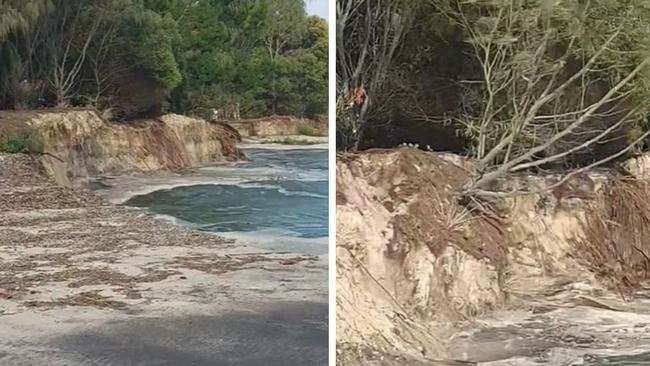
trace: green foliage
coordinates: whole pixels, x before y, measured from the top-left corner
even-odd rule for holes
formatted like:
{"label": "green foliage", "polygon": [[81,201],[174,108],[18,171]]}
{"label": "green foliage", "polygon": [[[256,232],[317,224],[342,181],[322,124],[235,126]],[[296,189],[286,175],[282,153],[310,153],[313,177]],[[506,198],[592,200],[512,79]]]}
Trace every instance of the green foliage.
{"label": "green foliage", "polygon": [[[502,0],[489,3],[464,4],[453,10],[446,10],[466,32],[470,44],[483,69],[481,77],[484,82],[466,94],[465,110],[473,109],[481,113],[460,114],[457,119],[464,124],[466,137],[475,141],[471,154],[480,159],[486,158],[485,164],[499,164],[519,156],[525,157],[532,148],[545,155],[553,155],[582,145],[610,126],[615,124],[629,111],[634,112],[627,122],[600,140],[613,140],[644,120],[650,106],[650,96],[647,77],[636,75],[593,112],[588,112],[589,106],[597,104],[606,93],[620,83],[648,57],[647,51],[650,29],[644,20],[650,14],[648,6],[636,1],[618,1],[596,0],[582,4],[573,0],[555,1],[552,6],[512,0]],[[577,153],[598,156],[598,144],[590,144],[568,155],[567,160]],[[501,142],[506,135],[514,138],[507,150],[500,150]],[[568,131],[564,136],[543,149],[546,142],[563,131]],[[536,107],[532,108],[533,102],[547,100]],[[562,85],[575,76],[579,76],[567,86]],[[582,120],[586,121],[573,128],[575,120]],[[593,66],[584,67],[592,59]],[[609,148],[603,154],[611,154]]]}
{"label": "green foliage", "polygon": [[13,134],[6,137],[0,137],[0,152],[7,153],[42,153],[44,147],[41,140],[31,132],[21,132]]}
{"label": "green foliage", "polygon": [[291,47],[299,42],[303,36],[306,28],[305,7],[304,2],[300,0],[274,0],[268,2],[266,6],[266,16],[263,28],[263,40],[268,51],[272,59],[285,52]]}
{"label": "green foliage", "polygon": [[28,27],[41,16],[51,10],[52,4],[50,0],[0,0],[0,9],[3,11],[0,14],[0,41],[12,33],[12,32],[24,30]]}
{"label": "green foliage", "polygon": [[[0,5],[8,4],[9,13],[0,15],[0,108],[51,106],[63,98],[73,106],[91,106],[102,109],[111,108],[119,118],[131,118],[168,109],[181,113],[209,116],[213,110],[238,105],[242,116],[255,117],[277,113],[310,116],[324,113],[327,109],[327,24],[323,19],[306,16],[303,0],[245,0],[227,1],[205,0],[109,0],[100,2],[85,0],[34,0],[28,1],[0,0]],[[54,71],[63,74],[66,89],[53,87]],[[53,51],[70,50],[66,56],[58,55],[59,65],[54,63]],[[83,47],[90,34],[89,47]]]}
{"label": "green foliage", "polygon": [[168,17],[164,17],[153,11],[149,10],[145,10],[132,19],[127,35],[127,46],[131,54],[134,67],[138,67],[152,72],[165,88],[170,90],[180,85],[182,78],[175,56],[173,48],[174,41],[176,40],[176,25],[174,21]]}
{"label": "green foliage", "polygon": [[[478,158],[485,156],[519,125],[526,127],[523,131],[515,131],[516,141],[489,164],[499,164],[542,144],[578,118],[582,109],[596,102],[608,91],[620,82],[649,56],[650,38],[650,2],[639,0],[610,1],[546,0],[533,1],[513,0],[430,0],[416,5],[415,19],[400,45],[385,85],[374,97],[368,113],[370,122],[380,126],[388,125],[386,132],[399,121],[410,121],[414,129],[423,121],[438,123],[458,132],[470,144],[465,146],[467,152]],[[582,161],[587,162],[617,151],[647,132],[646,116],[650,108],[650,70],[644,68],[617,91],[612,100],[596,110],[579,128],[573,129],[552,147],[535,156],[551,155],[580,145],[600,131],[617,122],[621,116],[632,110],[633,115],[607,138],[580,151]],[[533,104],[542,96],[548,84],[552,92],[585,65],[611,37],[610,43],[587,72],[533,112],[534,123],[522,123]],[[576,157],[571,153],[561,163]]]}
{"label": "green foliage", "polygon": [[300,124],[297,128],[297,132],[299,135],[310,136],[321,136],[322,134],[320,130],[316,127],[306,123],[304,124]]}
{"label": "green foliage", "polygon": [[272,114],[290,114],[302,116],[314,116],[327,111],[327,25],[323,19],[306,17],[303,2],[299,0],[281,0],[266,2],[244,0],[218,6],[211,2],[203,2],[184,10],[180,31],[179,59],[184,71],[184,82],[177,94],[176,110],[207,116],[213,108],[218,109],[238,103],[242,116],[254,117]]}

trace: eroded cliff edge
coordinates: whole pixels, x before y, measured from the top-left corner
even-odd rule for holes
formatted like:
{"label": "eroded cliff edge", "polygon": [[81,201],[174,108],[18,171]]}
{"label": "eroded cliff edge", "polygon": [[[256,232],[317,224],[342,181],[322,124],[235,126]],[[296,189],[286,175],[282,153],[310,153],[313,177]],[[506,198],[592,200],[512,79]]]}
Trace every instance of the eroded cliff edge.
{"label": "eroded cliff edge", "polygon": [[94,110],[46,110],[29,112],[0,111],[0,123],[4,130],[29,130],[42,140],[45,154],[41,157],[44,168],[59,184],[68,185],[78,179],[108,174],[118,174],[136,171],[175,170],[212,163],[232,161],[243,158],[243,153],[235,146],[241,138],[235,129],[225,125],[173,114],[162,116],[156,119],[143,120],[126,123],[114,123],[106,121]]}
{"label": "eroded cliff edge", "polygon": [[[647,251],[648,209],[647,156],[626,163],[627,173],[604,170],[576,176],[560,191],[517,196],[501,201],[496,215],[476,215],[458,204],[456,193],[470,177],[471,162],[458,156],[404,148],[397,150],[373,150],[358,154],[341,154],[337,160],[337,327],[338,359],[341,364],[413,365],[428,364],[450,365],[481,362],[492,364],[569,364],[587,354],[610,350],[642,352],[650,341],[650,308],[644,292],[650,262]],[[535,191],[542,189],[558,177],[521,175],[502,182],[503,188],[514,187]]]}
{"label": "eroded cliff edge", "polygon": [[322,119],[316,120],[312,120],[288,116],[271,116],[262,118],[232,121],[227,122],[231,125],[244,137],[284,136],[306,135],[326,137],[328,129],[328,122]]}

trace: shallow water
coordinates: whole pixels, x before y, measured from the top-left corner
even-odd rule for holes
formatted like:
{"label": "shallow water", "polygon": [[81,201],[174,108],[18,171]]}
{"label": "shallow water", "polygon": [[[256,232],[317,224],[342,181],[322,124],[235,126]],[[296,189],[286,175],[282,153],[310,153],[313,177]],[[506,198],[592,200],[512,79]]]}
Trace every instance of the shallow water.
{"label": "shallow water", "polygon": [[[123,204],[144,209],[198,230],[217,233],[223,236],[239,239],[259,248],[316,255],[327,254],[328,216],[328,161],[327,150],[316,149],[279,150],[275,149],[245,149],[249,162],[234,165],[207,167],[191,172],[179,186],[169,187],[132,197]],[[177,182],[183,181],[183,177],[174,177]]]}

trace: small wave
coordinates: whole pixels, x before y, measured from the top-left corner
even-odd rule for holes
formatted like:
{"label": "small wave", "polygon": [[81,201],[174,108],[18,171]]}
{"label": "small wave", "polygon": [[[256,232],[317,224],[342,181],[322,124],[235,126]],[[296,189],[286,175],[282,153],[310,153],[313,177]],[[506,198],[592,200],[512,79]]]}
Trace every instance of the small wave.
{"label": "small wave", "polygon": [[272,167],[242,167],[234,168],[212,167],[204,167],[199,170],[205,177],[213,177],[220,180],[236,177],[240,177],[241,179],[256,180],[283,179],[288,180],[315,181],[328,180],[328,173],[326,169],[305,169],[295,168],[291,169],[271,166]]}
{"label": "small wave", "polygon": [[293,253],[298,253],[317,256],[321,262],[327,264],[328,246],[328,237],[310,238],[302,238],[298,236],[299,234],[289,230],[271,229],[265,229],[249,232],[214,232],[206,229],[206,225],[200,225],[186,221],[170,215],[160,214],[154,214],[154,218],[168,222],[174,225],[194,230],[198,230],[206,234],[217,236],[237,241],[240,245],[241,249],[250,248],[248,249],[269,250],[274,252]]}
{"label": "small wave", "polygon": [[[96,192],[98,193],[114,204],[123,204],[133,198],[139,196],[147,195],[157,191],[171,190],[176,188],[206,185],[224,186],[255,187],[280,190],[281,187],[273,185],[259,184],[255,185],[255,181],[268,181],[269,176],[258,177],[262,179],[249,179],[252,177],[231,177],[223,179],[216,179],[210,176],[188,176],[184,177],[170,177],[157,183],[156,180],[145,176],[139,178],[131,176],[125,177],[112,177],[110,187]],[[308,195],[315,198],[327,198],[327,196],[319,195],[312,195],[308,192],[290,192],[285,190],[280,192],[286,195]],[[313,182],[324,181],[320,177],[314,176],[309,179],[299,179],[300,181],[309,182]],[[290,179],[275,179],[278,181],[287,181]]]}
{"label": "small wave", "polygon": [[196,179],[196,177],[189,177],[184,181],[178,180],[171,182],[162,183],[148,182],[146,178],[142,178],[142,181],[132,181],[122,184],[118,178],[112,187],[103,191],[98,191],[98,193],[106,198],[110,202],[114,204],[123,204],[136,197],[150,194],[154,192],[170,190],[177,188],[204,185],[238,185],[247,182],[243,179],[228,181],[217,181],[205,179]]}
{"label": "small wave", "polygon": [[258,143],[247,141],[239,144],[238,147],[245,149],[256,149],[279,150],[329,150],[329,144],[325,143],[320,144],[298,145],[283,144],[273,143]]}
{"label": "small wave", "polygon": [[153,216],[154,218],[168,222],[177,226],[186,227],[192,229],[198,229],[199,225],[190,222],[170,215],[162,214],[154,214]]}
{"label": "small wave", "polygon": [[276,189],[282,194],[289,196],[299,196],[315,198],[326,199],[328,198],[328,195],[325,195],[314,193],[302,191],[289,191],[283,188],[279,187]]}
{"label": "small wave", "polygon": [[322,199],[327,199],[329,195],[303,191],[293,191],[277,185],[270,184],[258,182],[245,182],[241,184],[235,185],[242,188],[257,188],[261,189],[274,190],[286,196],[295,196],[315,198]]}
{"label": "small wave", "polygon": [[232,167],[212,166],[200,167],[199,171],[214,175],[219,175],[230,176],[234,175],[239,176],[245,175],[250,176],[264,177],[269,176],[281,176],[299,173],[294,170],[286,169],[288,168],[269,166],[271,167]]}

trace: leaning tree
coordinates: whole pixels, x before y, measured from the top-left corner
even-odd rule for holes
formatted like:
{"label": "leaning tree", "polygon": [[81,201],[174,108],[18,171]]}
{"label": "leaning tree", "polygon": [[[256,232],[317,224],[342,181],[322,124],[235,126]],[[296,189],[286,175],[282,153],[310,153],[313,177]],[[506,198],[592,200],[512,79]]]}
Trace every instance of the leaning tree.
{"label": "leaning tree", "polygon": [[[647,114],[650,101],[650,91],[647,75],[649,60],[646,53],[650,32],[646,20],[650,9],[644,2],[629,0],[614,2],[598,0],[586,1],[567,0],[555,1],[497,0],[432,0],[438,9],[464,32],[470,53],[476,58],[481,68],[480,79],[469,83],[461,107],[446,120],[461,126],[466,136],[473,142],[471,154],[476,160],[475,176],[464,188],[464,194],[475,196],[504,196],[515,192],[496,192],[491,184],[509,174],[561,162],[582,153],[591,154],[592,160],[566,174],[557,184],[562,184],[573,175],[612,161],[628,152],[646,139],[650,131],[638,131]],[[594,149],[604,144],[615,146],[602,155],[594,154]]]}

